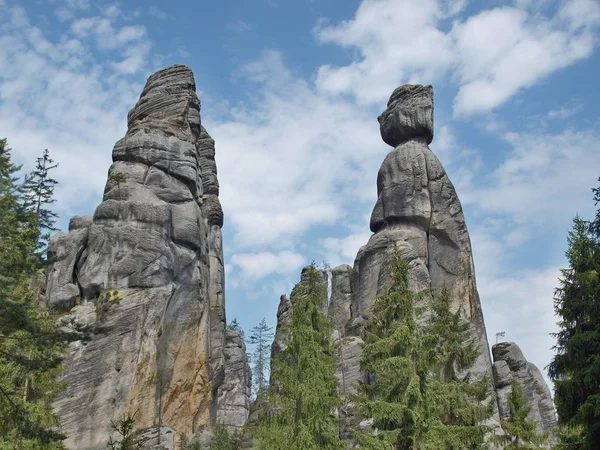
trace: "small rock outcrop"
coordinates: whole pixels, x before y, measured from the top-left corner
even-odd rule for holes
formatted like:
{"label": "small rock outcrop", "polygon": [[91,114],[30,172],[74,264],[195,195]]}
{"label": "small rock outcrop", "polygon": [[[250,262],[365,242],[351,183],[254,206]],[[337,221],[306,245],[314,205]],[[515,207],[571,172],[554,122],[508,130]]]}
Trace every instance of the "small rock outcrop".
{"label": "small rock outcrop", "polygon": [[103,199],[92,217],[71,219],[69,234],[59,233],[51,239],[49,251],[50,266],[47,277],[47,303],[51,309],[66,312],[60,322],[65,328],[87,333],[87,341],[73,342],[64,377],[67,387],[54,403],[69,447],[80,450],[104,448],[111,432],[110,423],[126,414],[135,414],[136,425],[155,441],[167,445],[163,430],[169,430],[169,439],[178,449],[184,436],[191,437],[211,428],[219,417],[232,426],[241,426],[248,400],[245,379],[239,392],[228,388],[227,375],[244,379],[246,369],[244,348],[235,337],[225,333],[224,272],[221,231],[223,216],[219,200],[214,142],[201,123],[193,73],[186,66],[178,65],[157,72],[149,78],[138,102],[128,115],[128,129],[125,137],[115,144]]}
{"label": "small rock outcrop", "polygon": [[239,432],[248,419],[251,401],[251,370],[247,359],[246,350],[246,346],[243,338],[237,331],[226,330],[226,345],[224,350],[225,362],[224,380],[219,387],[218,396],[217,422],[223,424],[231,432]]}
{"label": "small rock outcrop", "polygon": [[524,394],[528,401],[528,406],[531,408],[527,418],[531,422],[537,423],[537,431],[550,433],[547,445],[549,449],[556,441],[557,419],[550,391],[539,369],[533,364],[526,360],[521,350],[514,342],[504,342],[492,346],[494,382],[498,400],[499,411],[501,420],[507,420],[510,416],[508,404],[508,398],[511,393],[511,380],[515,380],[521,385]]}

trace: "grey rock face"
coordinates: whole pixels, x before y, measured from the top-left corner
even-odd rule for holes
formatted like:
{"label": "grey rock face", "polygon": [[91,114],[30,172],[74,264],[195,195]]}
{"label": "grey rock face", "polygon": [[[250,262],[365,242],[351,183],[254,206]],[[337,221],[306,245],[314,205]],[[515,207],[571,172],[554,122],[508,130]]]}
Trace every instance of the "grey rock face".
{"label": "grey rock face", "polygon": [[556,442],[557,422],[554,406],[550,391],[538,368],[533,364],[527,361],[520,349],[515,343],[510,342],[498,343],[492,347],[495,386],[498,397],[498,403],[501,420],[507,420],[510,416],[508,404],[508,398],[511,393],[511,382],[514,378],[520,385],[531,409],[527,417],[529,421],[537,423],[537,429],[541,432],[549,432],[550,436],[546,445],[549,449]]}
{"label": "grey rock face", "polygon": [[388,102],[387,108],[378,118],[382,138],[389,146],[396,147],[411,139],[425,140],[426,144],[431,143],[433,138],[433,86],[413,85],[404,85],[395,89]]}
{"label": "grey rock face", "polygon": [[[181,436],[190,437],[210,428],[218,415],[217,393],[226,376],[224,352],[225,348],[224,271],[221,230],[223,215],[218,196],[214,142],[200,123],[200,106],[192,73],[186,66],[176,65],[160,71],[149,78],[137,104],[128,114],[128,132],[115,145],[103,200],[91,218],[73,218],[69,234],[59,233],[51,241],[49,252],[51,262],[47,282],[47,302],[52,309],[71,310],[61,321],[66,328],[88,330],[91,342],[73,344],[64,379],[68,387],[55,402],[69,448],[86,449],[104,448],[110,432],[110,421],[136,412],[136,425],[145,430],[170,428],[175,447],[181,446]],[[78,298],[82,304],[73,308]]]}
{"label": "grey rock face", "polygon": [[219,386],[218,395],[217,423],[221,423],[227,427],[229,431],[239,431],[246,422],[248,418],[250,409],[251,385],[251,373],[246,354],[246,346],[239,333],[231,330],[226,330],[225,365],[225,371],[224,382]]}
{"label": "grey rock face", "polygon": [[342,265],[332,269],[332,287],[328,310],[328,314],[332,319],[335,330],[343,330],[351,317],[351,306],[352,302],[351,293],[352,293],[350,280],[352,273],[352,267],[348,265]]}

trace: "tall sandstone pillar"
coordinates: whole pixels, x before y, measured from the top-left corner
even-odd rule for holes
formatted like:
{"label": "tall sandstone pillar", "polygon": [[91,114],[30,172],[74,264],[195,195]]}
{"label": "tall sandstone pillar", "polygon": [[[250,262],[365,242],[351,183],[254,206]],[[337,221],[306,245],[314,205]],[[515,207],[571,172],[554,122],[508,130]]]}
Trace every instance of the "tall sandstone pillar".
{"label": "tall sandstone pillar", "polygon": [[[111,420],[118,420],[125,414],[135,414],[136,426],[146,432],[152,442],[179,449],[183,435],[190,437],[213,427],[219,408],[230,408],[229,392],[223,391],[225,371],[225,346],[224,271],[221,228],[223,221],[216,170],[214,142],[201,124],[199,101],[192,72],[186,66],[176,65],[160,71],[149,78],[138,102],[128,115],[128,129],[125,137],[115,144],[103,199],[91,218],[72,218],[69,233],[58,233],[50,242],[49,255],[51,262],[47,278],[47,302],[51,308],[67,312],[60,320],[63,326],[86,334],[86,339],[72,343],[64,377],[66,388],[54,403],[70,449],[104,449],[111,432]],[[246,402],[235,399],[234,403],[248,406]],[[244,420],[247,413],[242,411],[239,416]]]}
{"label": "tall sandstone pillar", "polygon": [[[479,355],[473,367],[469,369],[471,381],[488,379],[490,399],[494,394],[492,367],[481,306],[476,287],[471,245],[461,205],[454,188],[441,163],[428,146],[433,140],[433,90],[431,86],[405,85],[393,91],[385,111],[378,117],[382,139],[393,148],[382,163],[377,176],[377,201],[371,216],[370,227],[373,234],[366,245],[360,248],[351,271],[347,265],[334,269],[330,313],[340,310],[345,321],[345,336],[356,336],[356,327],[370,317],[372,306],[377,296],[383,293],[389,279],[388,264],[391,260],[394,247],[398,248],[410,267],[411,287],[416,291],[441,289],[445,284],[453,300],[452,309],[459,312],[470,325],[469,333],[479,349]],[[346,338],[341,346],[342,364],[339,375],[344,376],[343,385],[351,386],[363,378],[357,368],[360,338]],[[498,412],[496,408],[488,424],[499,426]]]}

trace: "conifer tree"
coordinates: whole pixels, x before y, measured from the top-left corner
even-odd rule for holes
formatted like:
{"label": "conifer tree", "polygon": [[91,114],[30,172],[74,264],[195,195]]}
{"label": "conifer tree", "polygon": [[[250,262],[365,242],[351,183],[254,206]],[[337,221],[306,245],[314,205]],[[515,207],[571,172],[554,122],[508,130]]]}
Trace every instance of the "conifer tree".
{"label": "conifer tree", "polygon": [[514,378],[511,382],[511,393],[508,398],[509,415],[509,419],[501,422],[502,427],[506,434],[503,436],[496,437],[495,441],[503,445],[503,450],[542,450],[541,446],[547,439],[550,433],[537,433],[536,428],[537,424],[527,420],[527,416],[531,410],[524,395],[520,384]]}
{"label": "conifer tree", "polygon": [[16,174],[20,168],[12,163],[7,141],[3,138],[0,142],[0,362],[0,449],[31,449],[35,448],[54,449],[63,448],[60,442],[64,437],[56,429],[58,422],[52,412],[51,401],[62,388],[55,380],[60,372],[61,352],[68,337],[57,330],[52,319],[42,306],[40,293],[32,287],[32,280],[38,276],[35,256],[38,251],[39,228],[33,227],[25,199]]}
{"label": "conifer tree", "polygon": [[265,318],[263,318],[260,323],[251,329],[251,333],[249,337],[249,343],[255,347],[251,355],[253,363],[253,391],[256,396],[268,386],[269,373],[270,369],[270,354],[273,335],[272,328],[267,325]]}
{"label": "conifer tree", "polygon": [[236,331],[240,335],[243,340],[244,338],[244,332],[236,318],[234,318],[227,326],[228,331],[229,330]]}
{"label": "conifer tree", "polygon": [[335,409],[340,403],[337,378],[333,375],[336,367],[335,350],[330,341],[332,326],[330,319],[325,312],[327,297],[327,284],[322,273],[313,264],[304,269],[302,279],[294,288],[290,297],[291,309],[289,320],[283,325],[286,338],[285,347],[272,362],[272,379],[274,384],[253,434],[259,442],[259,449],[268,450],[329,450],[346,448],[339,436],[339,427],[333,415]]}
{"label": "conifer tree", "polygon": [[57,165],[50,156],[48,149],[45,149],[41,157],[36,159],[36,166],[34,170],[26,176],[22,187],[24,203],[23,205],[30,223],[30,227],[34,232],[37,237],[37,244],[36,265],[40,268],[45,267],[45,252],[50,236],[50,232],[56,231],[55,224],[58,215],[50,209],[50,205],[56,202],[54,195],[54,187],[58,182],[50,176],[50,171],[59,166]]}
{"label": "conifer tree", "polygon": [[[554,348],[557,352],[549,366],[549,374],[555,385],[555,401],[560,425],[571,430],[583,430],[583,449],[595,449],[600,441],[600,238],[600,210],[599,208],[593,221],[586,221],[577,216],[573,221],[573,227],[568,236],[568,248],[566,252],[569,268],[562,270],[559,285],[555,292],[554,307],[556,315],[560,317],[560,331],[553,336],[558,340]],[[600,188],[594,188],[593,192],[596,206],[600,203]],[[574,433],[568,433],[571,442],[575,437]]]}
{"label": "conifer tree", "polygon": [[446,289],[433,299],[431,319],[425,325],[416,320],[422,312],[422,296],[409,288],[409,266],[396,249],[390,267],[390,286],[374,303],[371,317],[364,326],[364,342],[360,368],[369,376],[369,382],[359,386],[359,394],[354,397],[356,408],[363,418],[373,418],[372,431],[355,433],[357,440],[364,448],[404,450],[441,448],[450,449],[483,448],[487,428],[479,423],[491,415],[491,405],[480,404],[487,394],[487,379],[473,384],[456,377],[454,368],[469,368],[476,356],[476,350],[467,335],[468,325],[463,322],[459,312],[450,313],[450,297]]}

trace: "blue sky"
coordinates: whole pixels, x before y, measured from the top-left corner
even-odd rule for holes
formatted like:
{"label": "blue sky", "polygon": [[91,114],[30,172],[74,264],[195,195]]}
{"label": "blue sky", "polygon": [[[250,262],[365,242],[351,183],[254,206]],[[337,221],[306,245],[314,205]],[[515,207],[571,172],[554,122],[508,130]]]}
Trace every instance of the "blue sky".
{"label": "blue sky", "polygon": [[600,95],[596,86],[600,67],[600,4],[595,0],[478,0],[330,0],[124,1],[116,3],[84,0],[0,0],[0,135],[8,138],[16,160],[28,168],[45,147],[58,162],[57,209],[64,229],[71,214],[91,215],[101,198],[114,142],[125,134],[127,110],[134,105],[147,77],[154,71],[174,63],[185,63],[194,71],[201,101],[203,123],[216,141],[221,200],[225,214],[224,238],[227,275],[226,299],[228,319],[236,317],[247,330],[264,317],[274,326],[279,295],[290,291],[303,265],[312,261],[351,265],[357,250],[369,239],[368,219],[376,197],[376,172],[389,148],[380,139],[377,119],[394,87],[407,82],[433,84],[435,95],[435,135],[431,148],[442,160],[463,204],[473,246],[478,285],[489,337],[500,331],[521,346],[527,358],[542,368],[550,362],[555,322],[552,298],[560,268],[565,266],[566,234],[575,213],[589,218],[594,210],[591,191],[600,175]]}

